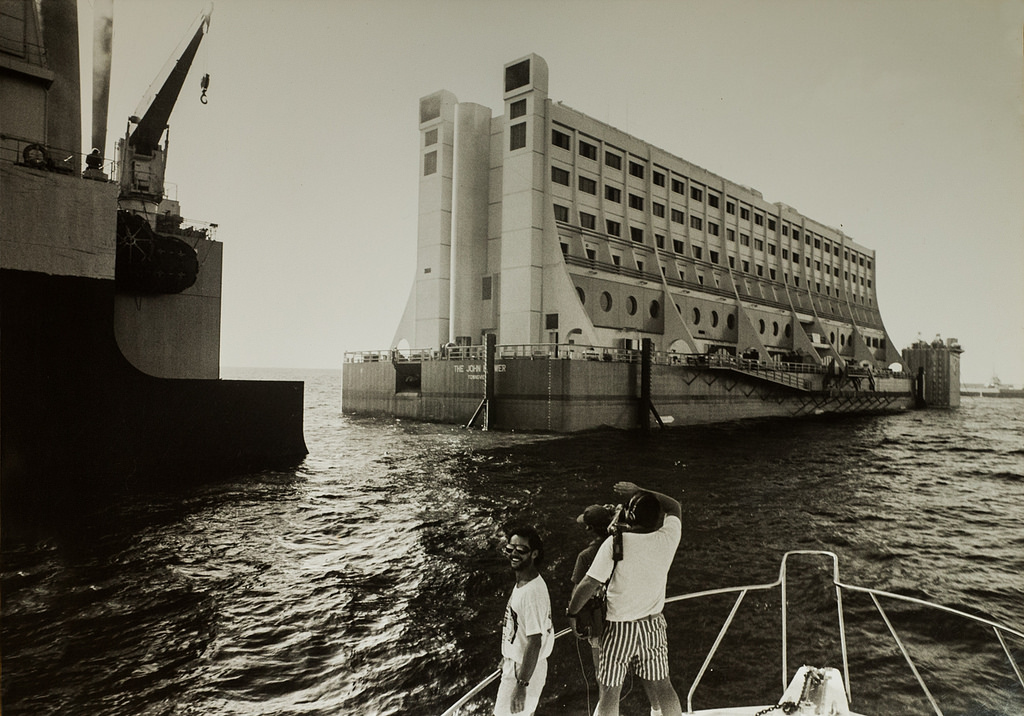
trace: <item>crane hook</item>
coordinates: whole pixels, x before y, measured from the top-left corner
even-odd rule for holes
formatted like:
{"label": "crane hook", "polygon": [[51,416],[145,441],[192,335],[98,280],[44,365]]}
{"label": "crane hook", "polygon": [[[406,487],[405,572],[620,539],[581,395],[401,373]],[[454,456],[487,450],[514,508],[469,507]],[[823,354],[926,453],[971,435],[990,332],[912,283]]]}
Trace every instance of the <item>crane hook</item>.
{"label": "crane hook", "polygon": [[200,100],[203,105],[208,103],[207,95],[206,97],[208,86],[209,88],[210,77],[209,73],[205,73],[201,80],[201,95]]}

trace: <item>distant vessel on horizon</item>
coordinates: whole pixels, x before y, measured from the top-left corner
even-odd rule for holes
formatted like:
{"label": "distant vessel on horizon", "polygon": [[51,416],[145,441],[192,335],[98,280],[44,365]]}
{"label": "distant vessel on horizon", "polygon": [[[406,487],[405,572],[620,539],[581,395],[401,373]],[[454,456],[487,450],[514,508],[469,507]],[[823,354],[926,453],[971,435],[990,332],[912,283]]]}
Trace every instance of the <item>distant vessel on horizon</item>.
{"label": "distant vessel on horizon", "polygon": [[1018,386],[1002,383],[998,376],[994,375],[987,384],[965,383],[961,385],[961,394],[983,397],[1024,398],[1024,386]]}

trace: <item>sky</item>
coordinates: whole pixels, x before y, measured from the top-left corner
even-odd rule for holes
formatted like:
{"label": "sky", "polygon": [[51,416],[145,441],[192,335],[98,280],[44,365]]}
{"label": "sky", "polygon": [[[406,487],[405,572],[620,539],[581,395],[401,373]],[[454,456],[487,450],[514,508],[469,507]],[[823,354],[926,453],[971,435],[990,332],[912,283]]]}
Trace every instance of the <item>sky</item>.
{"label": "sky", "polygon": [[[341,368],[345,352],[389,348],[415,277],[420,98],[443,88],[501,114],[503,64],[534,52],[548,63],[550,97],[822,222],[877,252],[877,295],[884,323],[897,349],[940,335],[962,344],[961,378],[966,382],[1024,383],[1024,0],[222,0],[215,0],[210,28],[169,122],[168,189],[186,218],[216,223],[224,249],[221,362],[224,367]],[[114,44],[106,155],[204,5],[204,0],[114,0]],[[79,0],[84,33],[91,33],[91,0]],[[210,74],[207,105],[200,104],[200,77]]]}

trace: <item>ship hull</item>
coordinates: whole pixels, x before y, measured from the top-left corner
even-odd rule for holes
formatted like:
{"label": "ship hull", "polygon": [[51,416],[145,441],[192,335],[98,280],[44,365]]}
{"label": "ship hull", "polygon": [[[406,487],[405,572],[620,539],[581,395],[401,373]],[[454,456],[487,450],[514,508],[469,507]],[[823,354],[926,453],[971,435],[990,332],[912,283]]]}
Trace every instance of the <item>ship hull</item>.
{"label": "ship hull", "polygon": [[[540,357],[503,359],[495,364],[494,394],[487,407],[493,429],[571,433],[607,427],[623,429],[643,428],[662,423],[672,426],[711,424],[750,418],[795,417],[810,415],[898,412],[913,407],[910,380],[905,378],[879,378],[874,388],[849,386],[826,388],[819,373],[801,377],[798,385],[786,385],[733,368],[654,364],[651,368],[651,413],[641,408],[641,365],[637,362],[612,362]],[[485,373],[483,360],[438,360],[412,364],[384,360],[345,363],[343,373],[343,411],[355,414],[382,415],[433,422],[469,424],[483,401]]]}
{"label": "ship hull", "polygon": [[[159,377],[139,369],[122,351],[117,336],[115,258],[117,189],[114,185],[0,162],[0,244],[0,489],[5,517],[31,501],[49,504],[74,501],[143,483],[163,485],[297,462],[307,453],[303,437],[303,386],[301,382],[226,381],[205,377]],[[182,331],[174,347],[203,356],[215,349],[209,331]],[[191,297],[178,295],[181,310],[165,309],[164,323],[190,322],[195,314],[185,303]],[[149,334],[133,348],[134,355],[163,350],[173,342]]]}
{"label": "ship hull", "polygon": [[302,431],[303,383],[158,378],[143,373],[126,360],[117,346],[113,329],[114,281],[93,278],[61,276],[5,269],[0,280],[2,315],[0,359],[2,428],[0,435],[4,508],[26,501],[74,499],[109,487],[191,480],[214,475],[298,462],[306,453]]}

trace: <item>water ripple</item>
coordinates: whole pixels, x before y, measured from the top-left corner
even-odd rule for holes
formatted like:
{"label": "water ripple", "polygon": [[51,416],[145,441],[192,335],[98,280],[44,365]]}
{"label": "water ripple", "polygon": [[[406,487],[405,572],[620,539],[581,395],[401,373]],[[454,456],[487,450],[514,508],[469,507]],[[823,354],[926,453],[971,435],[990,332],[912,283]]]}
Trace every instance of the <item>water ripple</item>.
{"label": "water ripple", "polygon": [[[673,430],[651,434],[597,433],[565,438],[467,431],[458,427],[342,416],[336,372],[307,376],[306,461],[294,471],[269,471],[211,485],[120,497],[4,536],[2,569],[3,705],[8,714],[392,714],[440,712],[496,663],[498,626],[511,579],[499,550],[504,526],[515,520],[537,524],[549,548],[544,570],[556,609],[567,601],[574,554],[587,542],[574,518],[586,504],[611,500],[611,484],[624,478],[683,497],[685,533],[669,583],[673,593],[775,578],[780,554],[796,547],[838,551],[847,580],[924,598],[1020,625],[1024,617],[1024,441],[1019,400],[966,399],[959,411],[816,420],[770,421]],[[893,618],[953,714],[1022,713],[1024,701],[990,640],[914,608],[893,607]],[[779,664],[770,600],[749,600],[700,691],[699,705],[714,705],[732,697],[761,702],[776,695]],[[900,656],[884,645],[884,628],[869,601],[851,599],[847,606],[857,708],[882,713],[929,713]],[[676,686],[685,691],[730,607],[726,602],[668,615]],[[582,714],[587,694],[575,653],[553,663],[542,710]],[[799,596],[805,627],[835,618],[830,604]],[[809,658],[837,659],[836,643],[815,638],[793,649]],[[624,714],[645,712],[636,688],[623,704]],[[820,587],[822,575],[809,568],[800,578]],[[467,713],[487,713],[488,694]],[[753,667],[770,664],[768,676]]]}

